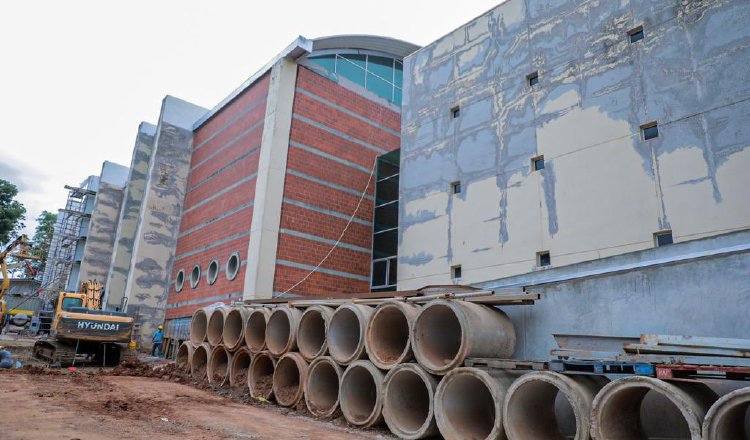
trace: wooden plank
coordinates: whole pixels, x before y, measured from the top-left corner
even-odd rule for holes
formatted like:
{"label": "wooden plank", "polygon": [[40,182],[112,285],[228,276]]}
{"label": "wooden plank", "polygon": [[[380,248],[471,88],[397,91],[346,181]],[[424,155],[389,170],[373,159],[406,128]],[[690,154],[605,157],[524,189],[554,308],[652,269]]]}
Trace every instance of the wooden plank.
{"label": "wooden plank", "polygon": [[735,350],[719,348],[690,347],[686,346],[653,345],[644,344],[625,344],[624,348],[626,352],[633,353],[664,354],[677,354],[705,356],[737,357],[742,358],[750,358],[750,350]]}
{"label": "wooden plank", "polygon": [[686,336],[671,335],[641,334],[640,341],[641,344],[657,345],[666,345],[692,347],[718,348],[738,350],[750,350],[750,339],[740,339],[724,338],[708,337]]}
{"label": "wooden plank", "polygon": [[685,364],[689,365],[720,366],[746,367],[750,367],[750,358],[715,357],[711,356],[677,355],[649,354],[643,354],[637,355],[633,354],[617,355],[617,360],[628,362],[638,362],[669,365],[680,365]]}

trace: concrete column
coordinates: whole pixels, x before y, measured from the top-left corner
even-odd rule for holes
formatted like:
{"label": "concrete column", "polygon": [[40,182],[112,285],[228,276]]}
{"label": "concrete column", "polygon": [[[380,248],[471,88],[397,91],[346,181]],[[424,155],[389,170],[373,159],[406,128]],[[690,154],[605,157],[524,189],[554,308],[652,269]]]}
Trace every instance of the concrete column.
{"label": "concrete column", "polygon": [[141,210],[150,162],[153,155],[154,139],[156,132],[156,126],[143,121],[139,126],[130,167],[127,186],[125,190],[122,206],[118,223],[113,254],[105,289],[105,295],[103,303],[107,309],[114,310],[120,306],[124,297],[139,217]]}
{"label": "concrete column", "polygon": [[261,144],[256,184],[256,190],[249,245],[243,295],[243,299],[268,298],[272,296],[281,213],[292,113],[297,71],[297,64],[292,60],[283,57],[272,66],[263,134]]}
{"label": "concrete column", "polygon": [[186,189],[192,151],[192,129],[194,122],[208,110],[168,95],[163,101],[155,137],[153,157],[150,163],[141,211],[138,222],[125,293],[128,300],[127,313],[136,318],[136,324],[140,324],[140,329],[136,337],[141,346],[147,347],[151,346],[151,337],[157,326],[164,321],[170,273],[174,259],[179,226]]}

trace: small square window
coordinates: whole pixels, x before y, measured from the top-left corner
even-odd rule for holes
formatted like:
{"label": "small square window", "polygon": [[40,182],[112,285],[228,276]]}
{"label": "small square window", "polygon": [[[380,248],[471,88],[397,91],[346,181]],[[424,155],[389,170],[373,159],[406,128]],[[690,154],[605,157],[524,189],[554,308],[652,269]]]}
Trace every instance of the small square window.
{"label": "small square window", "polygon": [[550,266],[551,264],[551,259],[549,251],[543,251],[537,253],[537,264],[539,267]]}
{"label": "small square window", "polygon": [[643,26],[639,26],[629,31],[628,32],[629,39],[630,43],[634,43],[641,40],[645,37],[644,33]]}
{"label": "small square window", "polygon": [[460,115],[460,107],[458,106],[454,106],[456,107],[451,108],[451,117],[454,119],[458,118]]}
{"label": "small square window", "polygon": [[654,234],[654,240],[657,247],[673,244],[673,235],[671,229],[666,231],[661,231]]}
{"label": "small square window", "polygon": [[658,137],[659,135],[658,127],[657,122],[654,121],[643,125],[640,127],[642,132],[642,136],[644,140],[649,140]]}
{"label": "small square window", "polygon": [[462,277],[462,269],[461,265],[451,266],[451,278],[455,280],[456,279],[461,279]]}
{"label": "small square window", "polygon": [[532,165],[532,169],[533,171],[537,171],[541,170],[545,168],[544,156],[540,155],[535,157],[531,159]]}
{"label": "small square window", "polygon": [[528,75],[527,76],[528,84],[533,87],[534,85],[538,84],[539,80],[539,76],[538,72],[534,72]]}
{"label": "small square window", "polygon": [[461,183],[460,181],[456,181],[451,183],[451,191],[453,194],[457,194],[461,193]]}

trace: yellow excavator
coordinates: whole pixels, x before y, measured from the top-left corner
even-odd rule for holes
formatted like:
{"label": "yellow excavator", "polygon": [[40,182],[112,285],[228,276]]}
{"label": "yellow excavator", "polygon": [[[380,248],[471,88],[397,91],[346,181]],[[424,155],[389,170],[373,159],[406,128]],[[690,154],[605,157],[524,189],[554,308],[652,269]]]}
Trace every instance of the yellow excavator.
{"label": "yellow excavator", "polygon": [[56,311],[51,327],[50,337],[36,342],[34,346],[34,356],[56,366],[84,364],[115,365],[126,358],[135,355],[135,350],[129,347],[134,329],[134,319],[123,312],[101,310],[101,297],[102,285],[96,281],[86,281],[81,284],[80,292],[59,292]]}
{"label": "yellow excavator", "polygon": [[[0,252],[0,270],[2,274],[2,280],[0,283],[0,330],[1,332],[6,321],[7,309],[7,303],[3,298],[10,288],[10,279],[8,272],[7,257],[13,257],[20,260],[37,259],[40,258],[31,254],[31,247],[27,235],[21,235],[10,243],[4,250]],[[18,253],[12,253],[17,247]]]}

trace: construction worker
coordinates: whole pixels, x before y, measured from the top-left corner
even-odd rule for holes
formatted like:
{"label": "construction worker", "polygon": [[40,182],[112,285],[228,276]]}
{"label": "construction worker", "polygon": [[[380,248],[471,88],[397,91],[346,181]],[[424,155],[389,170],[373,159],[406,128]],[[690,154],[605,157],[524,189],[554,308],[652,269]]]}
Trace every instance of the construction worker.
{"label": "construction worker", "polygon": [[162,357],[162,351],[161,351],[163,339],[163,326],[159,325],[153,337],[153,341],[152,356]]}

